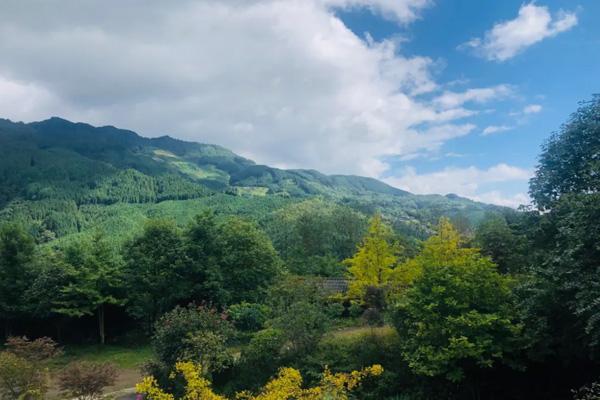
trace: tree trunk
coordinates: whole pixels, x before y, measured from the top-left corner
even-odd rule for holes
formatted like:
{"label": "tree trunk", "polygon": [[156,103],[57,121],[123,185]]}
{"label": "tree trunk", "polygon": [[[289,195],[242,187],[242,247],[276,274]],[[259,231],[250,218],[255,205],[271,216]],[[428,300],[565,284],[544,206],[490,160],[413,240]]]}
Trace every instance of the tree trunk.
{"label": "tree trunk", "polygon": [[100,342],[103,346],[105,343],[105,324],[104,309],[104,305],[100,305],[99,309],[98,310],[98,324],[99,332]]}

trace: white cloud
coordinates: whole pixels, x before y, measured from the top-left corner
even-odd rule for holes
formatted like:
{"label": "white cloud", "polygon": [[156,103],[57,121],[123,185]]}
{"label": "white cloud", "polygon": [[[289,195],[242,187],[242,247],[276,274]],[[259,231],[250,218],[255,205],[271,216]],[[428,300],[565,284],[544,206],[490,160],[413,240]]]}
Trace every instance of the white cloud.
{"label": "white cloud", "polygon": [[432,0],[321,0],[325,4],[331,6],[346,8],[351,7],[368,7],[373,11],[378,13],[389,19],[402,23],[408,23],[413,21],[418,18],[420,10],[432,4]]}
{"label": "white cloud", "polygon": [[497,133],[508,131],[513,129],[513,127],[505,125],[500,125],[498,126],[494,125],[490,125],[492,126],[487,126],[482,132],[482,136],[487,136],[492,134]]}
{"label": "white cloud", "polygon": [[437,97],[433,100],[436,105],[443,108],[455,108],[471,102],[476,103],[483,103],[495,100],[499,100],[505,98],[513,93],[513,88],[505,84],[484,88],[475,88],[469,89],[463,92],[458,92],[446,91],[441,95]]}
{"label": "white cloud", "polygon": [[524,113],[522,114],[532,114],[541,112],[543,107],[541,105],[537,104],[532,104],[525,106],[522,112]]}
{"label": "white cloud", "polygon": [[489,60],[498,61],[505,61],[515,56],[529,47],[545,39],[566,31],[574,27],[578,21],[575,12],[558,11],[553,17],[547,7],[537,5],[533,2],[522,5],[516,18],[512,20],[500,22],[494,25],[490,31],[486,32],[483,38],[474,38],[458,47],[475,49],[477,53]]}
{"label": "white cloud", "polygon": [[528,198],[522,193],[507,195],[497,191],[489,191],[485,190],[486,185],[510,182],[525,182],[533,175],[529,170],[501,163],[486,169],[480,169],[476,167],[458,168],[448,167],[442,170],[423,174],[418,174],[414,168],[409,167],[404,170],[401,175],[384,179],[389,184],[414,193],[425,194],[440,193],[445,194],[452,193],[475,200],[514,207],[524,203],[528,203]]}
{"label": "white cloud", "polygon": [[419,11],[431,3],[427,0],[217,0],[166,2],[155,0],[125,3],[117,7],[106,7],[104,2],[7,0],[3,3],[0,24],[0,77],[3,83],[35,90],[35,95],[12,95],[11,106],[2,108],[3,116],[23,120],[42,119],[52,115],[99,124],[109,124],[131,129],[150,136],[169,134],[185,139],[221,144],[264,164],[319,169],[327,173],[350,173],[378,176],[389,167],[382,161],[383,157],[438,150],[447,140],[468,134],[475,127],[455,121],[476,114],[462,104],[483,101],[485,88],[464,95],[462,100],[439,100],[439,105],[416,96],[439,89],[431,73],[435,63],[427,57],[403,56],[396,40],[366,41],[357,36],[334,14],[335,7],[366,7],[398,23],[408,23],[419,17]]}

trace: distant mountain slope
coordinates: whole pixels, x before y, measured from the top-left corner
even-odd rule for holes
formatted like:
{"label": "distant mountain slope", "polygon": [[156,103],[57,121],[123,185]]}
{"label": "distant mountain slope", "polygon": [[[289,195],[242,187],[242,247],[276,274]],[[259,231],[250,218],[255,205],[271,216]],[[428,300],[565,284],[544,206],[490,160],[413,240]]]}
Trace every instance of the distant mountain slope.
{"label": "distant mountain slope", "polygon": [[381,208],[403,231],[421,237],[429,225],[441,215],[456,216],[475,223],[485,212],[499,208],[452,196],[418,196],[392,187],[375,179],[356,176],[326,175],[314,170],[284,170],[257,164],[217,145],[186,142],[169,137],[144,138],[131,131],[119,129],[111,126],[99,127],[52,118],[44,121],[25,124],[0,119],[0,220],[15,220],[30,226],[34,233],[52,238],[85,231],[95,226],[114,223],[120,218],[127,220],[138,211],[140,220],[157,214],[185,220],[190,214],[181,210],[183,205],[197,213],[203,206],[219,209],[225,213],[241,213],[257,218],[286,204],[317,196],[348,205],[367,214]]}

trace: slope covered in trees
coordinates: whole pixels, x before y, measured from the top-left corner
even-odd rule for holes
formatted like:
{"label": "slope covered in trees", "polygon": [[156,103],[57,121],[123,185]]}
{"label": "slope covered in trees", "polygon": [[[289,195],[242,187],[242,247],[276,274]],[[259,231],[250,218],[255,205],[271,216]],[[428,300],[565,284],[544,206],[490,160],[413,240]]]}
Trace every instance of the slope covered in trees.
{"label": "slope covered in trees", "polygon": [[142,137],[133,132],[108,126],[97,128],[81,123],[73,123],[57,117],[44,121],[26,124],[0,120],[0,220],[15,222],[25,226],[39,242],[87,231],[98,226],[115,236],[128,236],[134,228],[140,230],[144,219],[158,215],[178,218],[179,222],[189,221],[200,209],[215,208],[224,214],[246,214],[258,220],[287,205],[313,197],[322,197],[365,214],[384,207],[398,229],[414,237],[425,237],[441,215],[449,215],[475,223],[492,207],[455,197],[433,196],[417,196],[392,187],[374,179],[355,176],[325,175],[313,170],[283,170],[256,164],[219,146],[180,141],[166,136],[151,139]]}
{"label": "slope covered in trees", "polygon": [[[410,194],[342,187],[337,194],[284,195],[272,190],[235,192],[230,180],[224,192],[194,180],[163,159],[156,162],[145,147],[128,147],[113,165],[110,151],[62,149],[62,153],[95,165],[89,171],[114,177],[124,173],[140,185],[130,192],[111,184],[114,202],[85,203],[92,190],[69,164],[61,160],[38,170],[36,166],[50,148],[29,149],[37,155],[22,176],[43,177],[43,188],[63,188],[71,191],[41,191],[49,197],[29,199],[21,187],[6,191],[5,223],[0,226],[0,323],[7,344],[0,352],[0,397],[9,399],[44,398],[48,388],[47,365],[55,355],[56,345],[47,335],[66,345],[85,342],[134,343],[149,342],[153,351],[137,389],[152,400],[185,398],[344,399],[424,400],[435,399],[593,400],[599,397],[600,378],[599,183],[600,97],[582,105],[544,147],[530,189],[535,203],[530,209],[508,212],[492,207],[472,229],[449,208],[419,215],[423,239],[414,230],[407,234],[402,201],[424,199]],[[136,192],[161,175],[204,190],[188,199],[130,198]],[[55,218],[77,227],[75,231],[36,230],[36,210],[30,206],[70,201],[73,207]],[[106,383],[111,368],[76,364],[64,370],[61,377],[74,370]],[[18,205],[30,219],[20,220],[9,213]],[[91,222],[79,217],[92,209],[99,214]],[[36,135],[25,124],[14,135]],[[118,137],[125,143],[139,139],[127,134]],[[27,335],[40,338],[32,341],[16,336]],[[430,219],[448,212],[434,223]],[[71,392],[78,383],[71,379]],[[347,189],[353,196],[340,195]]]}

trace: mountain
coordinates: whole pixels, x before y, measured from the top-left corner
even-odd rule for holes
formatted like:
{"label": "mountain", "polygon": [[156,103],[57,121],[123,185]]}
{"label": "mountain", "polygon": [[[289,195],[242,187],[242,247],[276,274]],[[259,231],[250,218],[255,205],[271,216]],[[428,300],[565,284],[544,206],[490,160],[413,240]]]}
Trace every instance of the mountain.
{"label": "mountain", "polygon": [[475,224],[486,212],[502,210],[497,207],[475,202],[453,195],[414,195],[371,178],[345,175],[326,175],[314,170],[284,170],[258,164],[217,145],[187,142],[169,137],[145,138],[131,131],[108,126],[98,127],[54,117],[41,122],[17,123],[0,119],[0,221],[15,221],[25,225],[42,241],[85,232],[99,226],[121,236],[134,231],[148,217],[170,217],[183,224],[195,214],[207,208],[223,213],[244,215],[259,221],[269,213],[291,204],[315,197],[346,205],[367,214],[379,209],[402,231],[416,237],[425,236],[433,222],[443,215]]}

